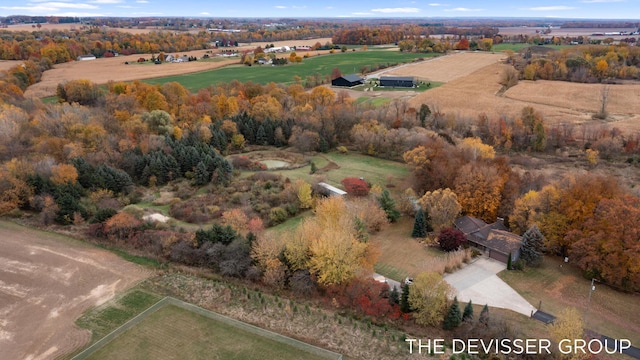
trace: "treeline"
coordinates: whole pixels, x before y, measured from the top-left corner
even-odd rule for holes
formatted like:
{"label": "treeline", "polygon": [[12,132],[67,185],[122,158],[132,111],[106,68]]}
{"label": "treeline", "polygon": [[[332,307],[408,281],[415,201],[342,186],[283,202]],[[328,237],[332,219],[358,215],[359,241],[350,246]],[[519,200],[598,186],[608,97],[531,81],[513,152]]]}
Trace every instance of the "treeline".
{"label": "treeline", "polygon": [[609,46],[582,46],[556,51],[549,51],[545,57],[535,57],[528,53],[524,52],[524,60],[515,62],[516,67],[520,70],[521,78],[528,80],[542,79],[547,80],[558,80],[580,82],[605,82],[620,79],[639,79],[640,51],[637,47],[621,44]]}
{"label": "treeline", "polygon": [[395,30],[388,28],[382,28],[378,27],[374,28],[367,28],[349,29],[341,30],[332,36],[332,42],[335,44],[362,45],[377,45],[395,43],[403,39],[405,35],[404,31],[400,30]]}
{"label": "treeline", "polygon": [[165,32],[154,32],[134,34],[113,30],[107,31],[97,28],[92,28],[81,30],[72,31],[60,30],[41,30],[29,32],[23,31],[19,32],[0,30],[0,60],[22,60],[47,58],[53,63],[61,63],[74,60],[80,55],[91,54],[101,58],[108,52],[115,52],[125,55],[141,53],[146,54],[164,52],[169,53],[210,48],[210,43],[216,39],[215,35],[202,31],[196,34]]}

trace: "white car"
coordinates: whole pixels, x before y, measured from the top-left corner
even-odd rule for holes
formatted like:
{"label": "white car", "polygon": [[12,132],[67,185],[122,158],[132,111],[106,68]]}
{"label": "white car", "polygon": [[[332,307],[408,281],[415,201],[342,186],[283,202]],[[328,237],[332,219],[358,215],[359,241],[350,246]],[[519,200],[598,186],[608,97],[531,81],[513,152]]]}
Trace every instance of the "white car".
{"label": "white car", "polygon": [[404,284],[409,285],[413,283],[413,278],[407,277],[406,279],[405,277]]}

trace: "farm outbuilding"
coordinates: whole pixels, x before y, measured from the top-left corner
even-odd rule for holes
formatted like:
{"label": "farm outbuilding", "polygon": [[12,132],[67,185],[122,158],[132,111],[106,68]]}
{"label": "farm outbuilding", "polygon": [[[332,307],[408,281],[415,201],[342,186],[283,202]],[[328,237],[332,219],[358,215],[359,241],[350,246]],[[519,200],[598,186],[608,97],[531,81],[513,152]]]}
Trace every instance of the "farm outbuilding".
{"label": "farm outbuilding", "polygon": [[380,77],[380,86],[387,87],[414,87],[417,83],[415,78],[413,77],[390,76]]}
{"label": "farm outbuilding", "polygon": [[81,61],[96,60],[96,56],[90,54],[88,55],[82,55],[77,57],[77,61]]}
{"label": "farm outbuilding", "polygon": [[521,237],[508,231],[507,227],[503,223],[501,219],[491,224],[487,224],[482,220],[469,216],[465,216],[455,220],[454,225],[457,229],[464,233],[469,244],[487,253],[488,257],[492,258],[507,264],[510,253],[512,262],[518,261],[522,244]]}
{"label": "farm outbuilding", "polygon": [[332,86],[349,87],[351,87],[363,84],[365,80],[359,76],[357,75],[351,74],[353,75],[344,75],[332,80]]}

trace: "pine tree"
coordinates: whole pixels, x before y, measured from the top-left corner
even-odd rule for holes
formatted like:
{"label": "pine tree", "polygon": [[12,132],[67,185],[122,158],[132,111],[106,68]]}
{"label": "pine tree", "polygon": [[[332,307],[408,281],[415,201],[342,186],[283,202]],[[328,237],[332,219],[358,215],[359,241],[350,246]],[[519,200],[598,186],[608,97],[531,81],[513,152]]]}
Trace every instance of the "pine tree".
{"label": "pine tree", "polygon": [[488,326],[489,322],[489,309],[487,304],[486,303],[481,312],[479,318],[479,323],[485,326],[485,327]]}
{"label": "pine tree", "polygon": [[199,162],[196,168],[194,181],[195,185],[200,186],[207,184],[211,179],[211,175],[207,169],[206,164],[205,166],[204,162]]}
{"label": "pine tree", "polygon": [[407,313],[411,312],[411,307],[409,302],[409,298],[410,288],[408,284],[404,284],[402,287],[402,292],[400,298],[400,308],[403,313]]}
{"label": "pine tree", "polygon": [[311,161],[310,164],[310,174],[315,174],[317,171],[318,170],[316,165],[315,162]]}
{"label": "pine tree", "polygon": [[510,251],[507,264],[507,270],[511,270],[512,268],[512,254]]}
{"label": "pine tree", "polygon": [[462,320],[462,315],[460,311],[458,302],[457,297],[455,297],[452,304],[449,308],[448,312],[444,319],[443,328],[446,330],[451,330],[459,326]]}
{"label": "pine tree", "polygon": [[425,213],[421,207],[416,213],[415,218],[413,230],[411,236],[415,238],[423,238],[427,236],[427,225],[425,217]]}
{"label": "pine tree", "polygon": [[396,205],[395,200],[390,197],[388,190],[384,190],[381,195],[378,199],[380,206],[385,212],[389,221],[394,223],[400,216],[400,212],[396,209]]}
{"label": "pine tree", "polygon": [[472,321],[474,316],[473,313],[473,309],[472,302],[470,299],[469,301],[465,307],[463,313],[462,320],[465,321]]}
{"label": "pine tree", "polygon": [[522,239],[523,244],[521,250],[520,258],[525,261],[527,265],[536,267],[541,265],[543,257],[544,245],[544,238],[540,231],[538,227],[534,224],[523,234]]}
{"label": "pine tree", "polygon": [[399,304],[400,300],[400,295],[398,290],[396,286],[395,285],[389,294],[389,303],[390,305]]}

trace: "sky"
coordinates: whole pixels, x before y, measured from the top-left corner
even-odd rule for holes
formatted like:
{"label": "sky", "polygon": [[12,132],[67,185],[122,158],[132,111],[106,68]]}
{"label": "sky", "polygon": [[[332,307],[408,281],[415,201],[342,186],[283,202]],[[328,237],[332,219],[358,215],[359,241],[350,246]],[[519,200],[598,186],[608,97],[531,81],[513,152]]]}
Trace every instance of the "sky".
{"label": "sky", "polygon": [[320,17],[343,18],[408,18],[446,17],[450,18],[469,17],[506,17],[604,19],[640,19],[640,0],[548,0],[528,1],[486,0],[482,1],[460,0],[439,0],[423,1],[401,0],[358,0],[352,1],[328,0],[312,1],[290,0],[245,0],[226,2],[215,0],[0,0],[0,16],[18,15],[67,16],[92,17],[98,16],[113,17],[177,16],[184,17],[268,17],[315,18]]}

